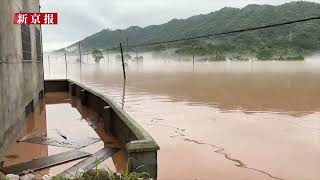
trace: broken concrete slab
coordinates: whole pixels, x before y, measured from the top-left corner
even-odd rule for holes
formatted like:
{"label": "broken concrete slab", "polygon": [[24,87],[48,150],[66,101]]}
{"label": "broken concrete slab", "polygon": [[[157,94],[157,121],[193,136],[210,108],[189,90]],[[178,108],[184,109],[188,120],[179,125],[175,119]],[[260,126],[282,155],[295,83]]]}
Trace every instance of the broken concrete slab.
{"label": "broken concrete slab", "polygon": [[95,167],[97,162],[101,162],[107,159],[120,150],[121,149],[109,148],[106,147],[93,154],[89,157],[83,160],[82,161],[63,172],[56,176],[60,177],[64,177],[69,178],[75,177],[78,172],[86,172],[90,170]]}
{"label": "broken concrete slab", "polygon": [[72,150],[67,152],[61,153],[55,155],[44,157],[26,162],[6,167],[1,167],[0,170],[6,174],[17,174],[19,175],[28,170],[36,171],[39,170],[58,165],[79,159],[90,156],[92,154],[76,150]]}

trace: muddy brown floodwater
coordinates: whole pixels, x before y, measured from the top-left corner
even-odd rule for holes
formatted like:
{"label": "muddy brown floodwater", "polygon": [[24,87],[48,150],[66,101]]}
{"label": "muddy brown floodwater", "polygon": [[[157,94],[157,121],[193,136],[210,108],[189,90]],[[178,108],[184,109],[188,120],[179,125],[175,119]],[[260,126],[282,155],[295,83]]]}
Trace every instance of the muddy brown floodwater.
{"label": "muddy brown floodwater", "polygon": [[[159,171],[159,179],[168,180],[182,179],[221,180],[239,179],[248,180],[272,180],[276,179],[287,180],[320,180],[320,59],[316,56],[307,58],[304,62],[200,62],[196,61],[194,69],[191,61],[166,58],[156,58],[149,54],[143,54],[144,62],[128,62],[127,71],[127,83],[123,83],[121,64],[115,60],[113,53],[110,57],[110,63],[106,58],[98,65],[93,62],[91,57],[84,57],[81,76],[74,56],[68,58],[68,78],[81,82],[106,95],[117,102],[151,134],[159,144],[161,148],[158,155]],[[57,59],[51,63],[51,74],[46,74],[46,78],[65,78],[63,59]]]}
{"label": "muddy brown floodwater", "polygon": [[[79,150],[93,154],[104,147],[114,147],[119,148],[117,141],[113,136],[104,131],[102,123],[98,118],[96,113],[87,107],[81,105],[80,100],[70,96],[68,93],[47,93],[46,96],[45,101],[41,101],[39,106],[35,110],[35,112],[28,115],[24,128],[21,131],[17,139],[20,140],[36,137],[38,139],[43,136],[51,142],[62,142],[60,143],[56,143],[58,146],[44,145],[41,141],[29,142],[18,142],[12,145],[8,151],[4,159],[4,167],[5,167],[25,162],[35,159],[69,151],[73,149],[62,147],[58,145],[65,144],[75,145],[84,143],[84,139],[91,138],[103,139]],[[116,172],[123,172],[126,167],[126,152],[121,150],[113,156],[100,164],[102,168],[108,168]],[[45,175],[56,175],[71,167],[82,160],[81,159],[61,165],[35,172],[38,180]],[[62,135],[66,137],[67,141],[60,136]]]}

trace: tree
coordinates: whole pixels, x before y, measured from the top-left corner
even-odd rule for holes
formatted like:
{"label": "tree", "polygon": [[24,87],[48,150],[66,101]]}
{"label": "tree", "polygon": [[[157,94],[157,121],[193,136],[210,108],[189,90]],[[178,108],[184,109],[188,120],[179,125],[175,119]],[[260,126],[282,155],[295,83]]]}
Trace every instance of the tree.
{"label": "tree", "polygon": [[260,48],[262,49],[258,49],[257,54],[257,56],[256,54],[258,60],[271,60],[272,56],[273,58],[273,53],[271,48]]}
{"label": "tree", "polygon": [[99,61],[104,58],[103,53],[99,50],[95,49],[97,50],[93,50],[92,54],[92,58],[93,57],[95,62],[97,63],[101,62]]}

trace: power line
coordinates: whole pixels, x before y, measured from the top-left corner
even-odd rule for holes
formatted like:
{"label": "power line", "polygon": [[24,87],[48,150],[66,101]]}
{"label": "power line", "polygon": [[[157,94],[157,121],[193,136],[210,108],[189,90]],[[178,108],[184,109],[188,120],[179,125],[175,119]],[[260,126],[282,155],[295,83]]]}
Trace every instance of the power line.
{"label": "power line", "polygon": [[[316,20],[320,20],[320,16],[315,16],[317,17],[312,17],[298,20],[279,23],[268,25],[261,26],[243,29],[236,30],[218,33],[214,33],[205,35],[184,38],[171,40],[155,42],[138,44],[130,45],[126,46],[129,48],[137,47],[148,46],[163,44],[170,43],[185,41],[193,40],[198,39],[211,37],[216,36],[226,35],[244,32],[253,31],[270,28],[283,26],[293,24],[299,23]],[[119,47],[113,47],[111,48],[110,48],[102,50],[102,52],[111,51],[119,49]],[[90,53],[80,54],[83,55],[88,55],[93,53],[88,52]]]}
{"label": "power line", "polygon": [[293,24],[298,23],[315,20],[319,20],[320,18],[320,16],[316,17],[313,17],[305,19],[298,20],[281,23],[273,24],[269,25],[261,26],[250,28],[243,29],[231,31],[219,33],[210,34],[206,35],[192,37],[179,39],[171,40],[167,41],[163,41],[150,43],[141,44],[131,45],[127,47],[133,47],[146,46],[162,44],[169,43],[184,41],[192,40],[210,37],[216,36],[225,35],[231,34],[257,30],[264,29],[281,26]]}

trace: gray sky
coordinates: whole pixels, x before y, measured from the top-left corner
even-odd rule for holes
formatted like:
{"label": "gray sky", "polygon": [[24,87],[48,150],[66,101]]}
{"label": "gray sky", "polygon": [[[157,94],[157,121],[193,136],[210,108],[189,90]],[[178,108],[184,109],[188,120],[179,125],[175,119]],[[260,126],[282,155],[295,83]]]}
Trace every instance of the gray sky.
{"label": "gray sky", "polygon": [[[239,7],[241,8],[249,4],[266,4],[277,5],[292,1],[293,0],[58,0],[41,0],[42,12],[59,12],[59,25],[53,25],[43,26],[43,37],[44,51],[49,51],[61,48],[71,44],[92,34],[108,28],[113,30],[126,28],[134,25],[144,27],[150,25],[162,24],[169,21],[174,18],[181,19],[200,14],[204,14],[218,10],[224,7]],[[320,0],[312,0],[312,1],[320,3]]]}

